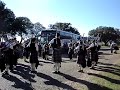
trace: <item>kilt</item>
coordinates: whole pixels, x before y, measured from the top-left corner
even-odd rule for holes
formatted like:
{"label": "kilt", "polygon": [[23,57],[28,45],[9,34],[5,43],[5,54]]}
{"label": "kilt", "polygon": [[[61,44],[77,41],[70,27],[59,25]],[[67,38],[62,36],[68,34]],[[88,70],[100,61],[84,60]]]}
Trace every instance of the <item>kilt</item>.
{"label": "kilt", "polygon": [[5,71],[5,63],[4,56],[2,55],[0,55],[0,69],[2,73],[3,71],[4,69]]}
{"label": "kilt", "polygon": [[91,61],[99,62],[98,61],[98,53],[96,52],[92,52],[91,55]]}
{"label": "kilt", "polygon": [[14,57],[13,54],[13,50],[8,48],[9,49],[4,50],[4,55],[5,63],[9,65],[13,65],[14,62],[13,57]]}
{"label": "kilt", "polygon": [[115,46],[114,48],[115,50],[119,50],[118,46]]}
{"label": "kilt", "polygon": [[101,47],[102,46],[98,45],[97,50],[99,51]]}
{"label": "kilt", "polygon": [[30,59],[30,63],[38,63],[38,54],[36,50],[35,52],[31,52]]}
{"label": "kilt", "polygon": [[28,47],[27,46],[24,50],[23,56],[24,56],[28,59],[30,52]]}
{"label": "kilt", "polygon": [[53,51],[53,57],[52,55],[53,62],[58,63],[62,62],[62,55],[61,57],[62,53],[61,55],[61,49],[54,48]]}
{"label": "kilt", "polygon": [[84,69],[86,67],[86,63],[85,56],[83,55],[79,55],[78,57],[77,64],[80,64]]}

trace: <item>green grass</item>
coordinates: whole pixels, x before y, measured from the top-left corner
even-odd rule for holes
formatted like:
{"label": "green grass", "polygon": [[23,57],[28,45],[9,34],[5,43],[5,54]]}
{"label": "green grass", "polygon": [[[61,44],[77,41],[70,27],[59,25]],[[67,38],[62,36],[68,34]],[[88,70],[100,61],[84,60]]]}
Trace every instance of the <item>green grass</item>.
{"label": "green grass", "polygon": [[106,87],[113,90],[120,90],[120,63],[119,66],[108,66],[113,68],[112,69],[110,68],[104,68],[108,71],[103,71],[102,73],[98,74],[93,74],[95,73],[91,74],[92,79],[91,77],[92,84],[93,83],[94,83],[98,85]]}

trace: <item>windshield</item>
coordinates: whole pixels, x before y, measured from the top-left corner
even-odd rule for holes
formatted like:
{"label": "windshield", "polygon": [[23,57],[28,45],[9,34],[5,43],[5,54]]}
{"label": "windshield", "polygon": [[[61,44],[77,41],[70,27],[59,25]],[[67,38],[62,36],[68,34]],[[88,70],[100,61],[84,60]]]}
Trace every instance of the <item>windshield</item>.
{"label": "windshield", "polygon": [[50,30],[45,30],[47,31],[42,31],[41,34],[41,43],[45,44],[46,43],[47,43],[55,37],[56,33],[56,31]]}

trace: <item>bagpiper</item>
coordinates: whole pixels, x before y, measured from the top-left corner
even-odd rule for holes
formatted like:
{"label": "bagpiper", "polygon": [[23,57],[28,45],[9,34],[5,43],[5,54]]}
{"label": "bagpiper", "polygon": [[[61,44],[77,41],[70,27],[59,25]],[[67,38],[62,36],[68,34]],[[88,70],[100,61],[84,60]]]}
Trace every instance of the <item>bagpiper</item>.
{"label": "bagpiper", "polygon": [[29,45],[30,53],[30,57],[31,69],[31,73],[36,73],[35,68],[37,69],[38,65],[39,65],[38,56],[38,44],[36,38],[32,38],[30,44]]}
{"label": "bagpiper", "polygon": [[93,41],[87,49],[88,50],[90,50],[90,57],[92,64],[91,68],[94,68],[95,65],[97,65],[98,59],[98,52],[97,43],[96,45],[95,40],[93,40]]}
{"label": "bagpiper", "polygon": [[71,60],[72,60],[74,52],[74,49],[72,41],[71,41],[68,46],[69,48],[68,52],[68,56],[70,59]]}
{"label": "bagpiper", "polygon": [[80,41],[80,43],[75,49],[75,50],[77,53],[77,64],[79,65],[80,69],[77,71],[82,72],[83,72],[83,68],[87,67],[86,66],[86,61],[85,57],[86,53],[85,47],[82,41]]}
{"label": "bagpiper", "polygon": [[61,45],[60,34],[58,33],[56,33],[55,39],[54,37],[50,43],[50,45],[53,49],[53,56],[52,57],[54,64],[55,71],[52,73],[60,73],[60,70],[59,72],[61,65],[62,59],[61,54],[62,56],[61,51]]}

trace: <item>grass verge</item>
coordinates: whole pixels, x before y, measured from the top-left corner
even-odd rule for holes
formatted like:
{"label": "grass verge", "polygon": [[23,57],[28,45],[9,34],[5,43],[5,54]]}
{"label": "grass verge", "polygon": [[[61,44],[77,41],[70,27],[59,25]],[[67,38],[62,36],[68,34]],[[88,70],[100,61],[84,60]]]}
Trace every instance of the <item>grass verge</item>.
{"label": "grass verge", "polygon": [[96,69],[97,70],[103,71],[102,72],[98,74],[90,73],[91,77],[92,78],[90,78],[92,83],[96,84],[102,87],[106,87],[112,90],[120,90],[120,64],[116,64],[118,65],[104,66],[100,67],[102,68]]}

